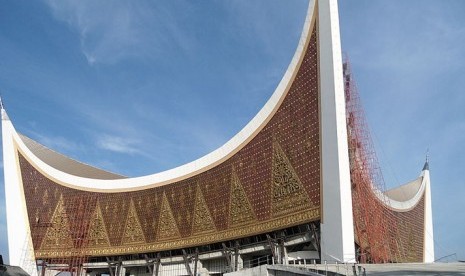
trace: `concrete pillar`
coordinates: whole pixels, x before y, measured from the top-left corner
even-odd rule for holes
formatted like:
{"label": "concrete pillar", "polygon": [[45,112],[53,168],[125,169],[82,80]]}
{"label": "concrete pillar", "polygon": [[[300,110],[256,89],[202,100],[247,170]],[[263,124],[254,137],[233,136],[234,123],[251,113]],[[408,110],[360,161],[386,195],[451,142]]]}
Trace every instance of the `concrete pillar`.
{"label": "concrete pillar", "polygon": [[284,245],[283,248],[283,263],[284,265],[288,265],[288,254],[287,249]]}
{"label": "concrete pillar", "polygon": [[321,148],[321,182],[322,205],[321,232],[321,260],[331,262],[355,262],[355,252],[350,173],[347,136],[345,101],[343,78],[342,59],[337,0],[319,0],[318,5],[318,27],[320,75]]}
{"label": "concrete pillar", "polygon": [[[232,257],[232,264],[236,265],[236,261],[237,263],[236,271],[237,271],[243,268],[243,260],[241,255],[239,254],[233,254]],[[237,261],[236,260],[237,257]]]}

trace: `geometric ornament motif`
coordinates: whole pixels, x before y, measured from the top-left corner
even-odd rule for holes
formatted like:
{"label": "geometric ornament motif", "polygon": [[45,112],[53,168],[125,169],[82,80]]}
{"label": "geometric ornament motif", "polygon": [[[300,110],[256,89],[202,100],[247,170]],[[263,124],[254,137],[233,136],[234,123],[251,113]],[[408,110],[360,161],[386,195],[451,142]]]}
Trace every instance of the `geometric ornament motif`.
{"label": "geometric ornament motif", "polygon": [[297,174],[293,168],[289,160],[276,140],[273,143],[272,180],[272,213],[274,217],[277,217],[297,211],[308,210],[313,206],[309,199]]}
{"label": "geometric ornament motif", "polygon": [[60,194],[60,198],[54,211],[51,220],[51,224],[48,228],[43,239],[41,246],[41,250],[54,249],[61,249],[65,250],[73,248],[73,242],[71,237],[69,220],[66,211],[64,204],[63,196]]}
{"label": "geometric ornament motif", "polygon": [[208,232],[217,230],[216,228],[208,208],[199,184],[197,184],[195,201],[193,217],[192,230],[192,235],[196,235],[196,234]]}
{"label": "geometric ornament motif", "polygon": [[90,247],[103,247],[110,246],[110,244],[103,217],[99,202],[97,201],[96,207],[91,218],[90,223],[89,229],[87,237],[88,245]]}
{"label": "geometric ornament motif", "polygon": [[162,198],[162,201],[159,216],[159,221],[157,235],[157,240],[164,240],[180,238],[180,233],[178,228],[166,195],[164,191]]}
{"label": "geometric ornament motif", "polygon": [[122,245],[126,244],[145,243],[145,237],[138,217],[136,211],[133,200],[131,198],[130,205],[130,206],[127,217],[126,222],[125,228],[122,240]]}
{"label": "geometric ornament motif", "polygon": [[234,169],[233,168],[231,180],[229,215],[229,227],[235,227],[245,225],[255,221],[255,215],[252,208],[247,196],[241,183]]}

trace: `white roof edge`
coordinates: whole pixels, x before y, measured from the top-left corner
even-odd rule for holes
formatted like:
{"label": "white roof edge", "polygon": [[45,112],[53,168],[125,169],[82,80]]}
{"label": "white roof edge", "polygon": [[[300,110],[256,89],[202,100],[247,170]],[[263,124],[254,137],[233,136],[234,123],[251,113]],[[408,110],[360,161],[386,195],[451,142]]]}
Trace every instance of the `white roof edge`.
{"label": "white roof edge", "polygon": [[[373,191],[379,200],[388,208],[395,211],[404,212],[408,211],[414,208],[419,202],[424,194],[426,187],[427,181],[428,181],[423,172],[422,174],[415,180],[421,179],[421,184],[418,189],[416,193],[409,199],[404,201],[399,201],[392,198],[387,195],[387,194],[382,192],[377,189],[373,189]],[[416,180],[404,184],[406,185],[410,184]],[[394,189],[402,187],[402,185]]]}
{"label": "white roof edge", "polygon": [[305,47],[310,35],[316,0],[310,0],[302,33],[296,50],[292,60],[289,65],[287,70],[271,97],[263,107],[251,121],[238,133],[228,141],[224,145],[210,153],[198,159],[175,168],[149,175],[131,178],[109,180],[88,178],[69,174],[56,169],[39,159],[25,144],[15,130],[13,136],[18,148],[25,157],[30,162],[40,171],[58,183],[70,187],[83,190],[88,190],[100,192],[120,192],[124,190],[138,190],[145,188],[164,185],[185,179],[198,174],[223,162],[228,158],[241,149],[262,129],[275,113],[286,96],[289,86],[298,70],[305,51]]}

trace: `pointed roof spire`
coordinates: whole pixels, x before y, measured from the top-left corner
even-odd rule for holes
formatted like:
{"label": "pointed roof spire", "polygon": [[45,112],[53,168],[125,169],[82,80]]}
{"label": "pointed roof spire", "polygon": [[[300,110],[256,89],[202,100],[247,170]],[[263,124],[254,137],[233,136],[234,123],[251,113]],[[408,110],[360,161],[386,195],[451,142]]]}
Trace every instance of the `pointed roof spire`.
{"label": "pointed roof spire", "polygon": [[1,115],[1,119],[4,120],[9,120],[9,118],[7,114],[5,109],[4,108],[3,101],[0,93],[0,103]]}
{"label": "pointed roof spire", "polygon": [[426,156],[426,160],[423,168],[422,171],[429,170],[429,149],[427,149]]}

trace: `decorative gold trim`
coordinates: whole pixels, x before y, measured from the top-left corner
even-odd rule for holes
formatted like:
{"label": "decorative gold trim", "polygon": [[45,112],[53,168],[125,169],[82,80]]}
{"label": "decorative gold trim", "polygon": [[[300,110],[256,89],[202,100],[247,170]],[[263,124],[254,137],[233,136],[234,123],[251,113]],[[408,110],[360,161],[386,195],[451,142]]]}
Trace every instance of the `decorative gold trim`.
{"label": "decorative gold trim", "polygon": [[292,215],[267,221],[252,225],[245,226],[237,228],[220,231],[207,235],[169,241],[162,241],[141,245],[117,246],[110,248],[105,248],[93,249],[89,248],[80,250],[72,249],[66,252],[51,250],[42,250],[36,251],[36,258],[55,258],[68,257],[85,254],[91,256],[106,256],[122,254],[128,254],[144,252],[152,252],[166,250],[176,249],[195,246],[221,241],[245,237],[293,226],[319,219],[319,208],[317,207],[312,209],[299,212]]}

